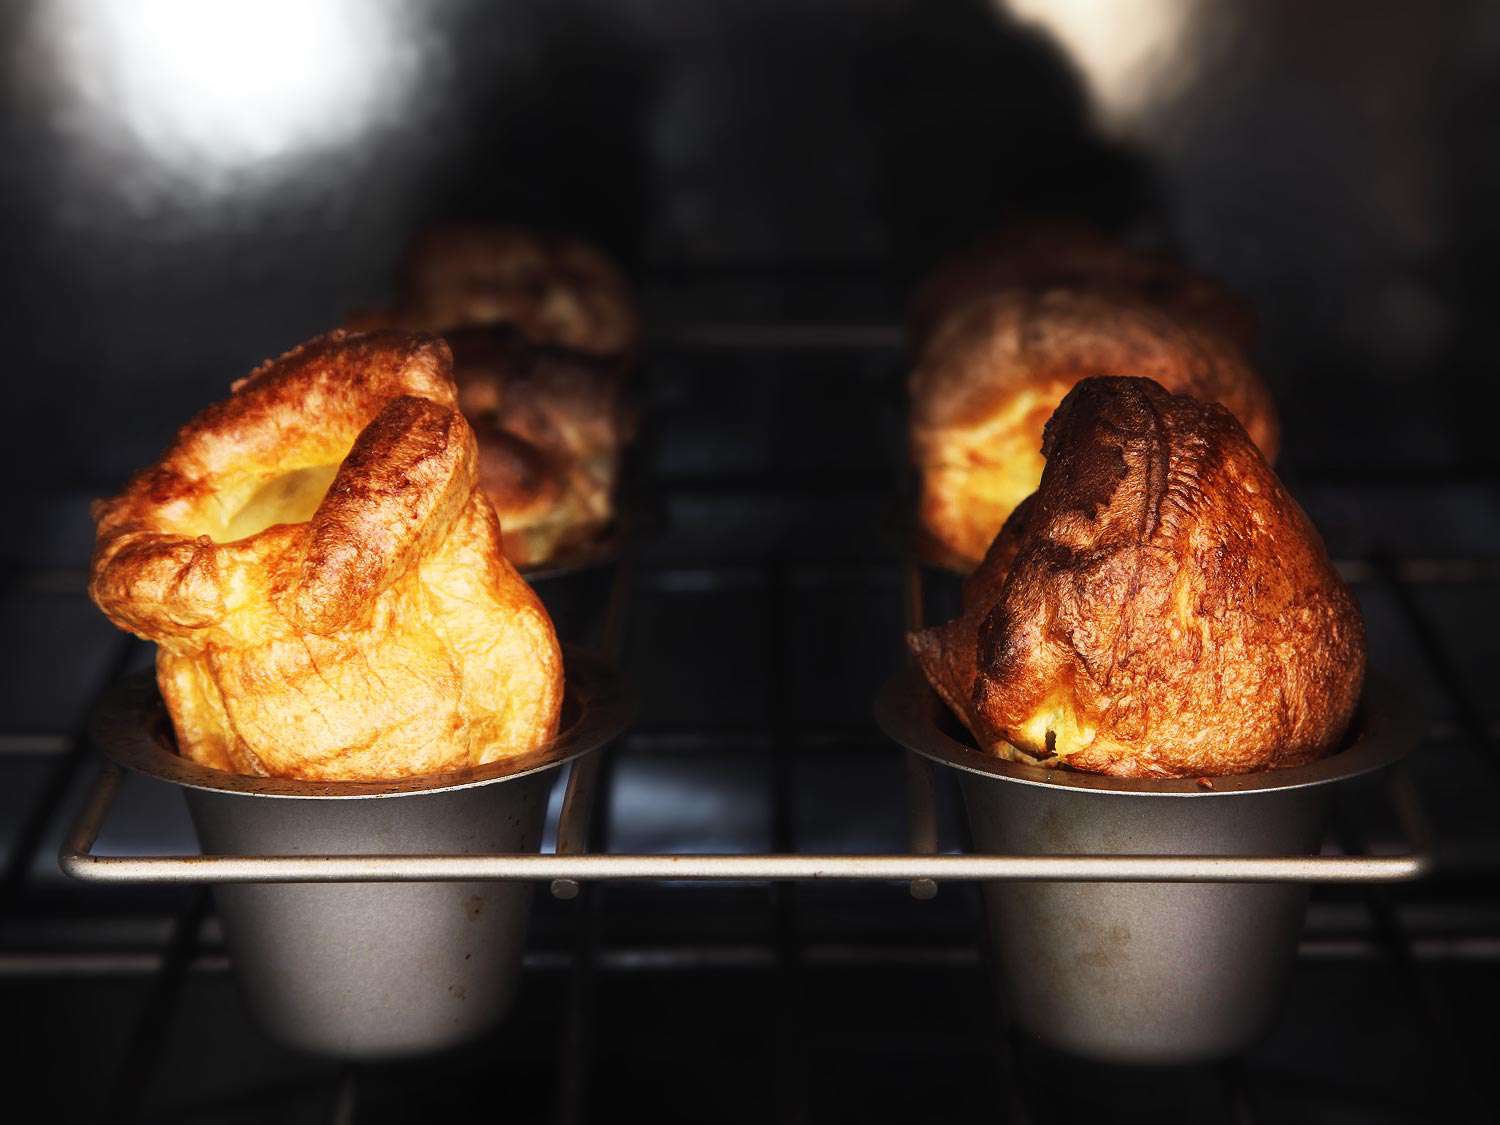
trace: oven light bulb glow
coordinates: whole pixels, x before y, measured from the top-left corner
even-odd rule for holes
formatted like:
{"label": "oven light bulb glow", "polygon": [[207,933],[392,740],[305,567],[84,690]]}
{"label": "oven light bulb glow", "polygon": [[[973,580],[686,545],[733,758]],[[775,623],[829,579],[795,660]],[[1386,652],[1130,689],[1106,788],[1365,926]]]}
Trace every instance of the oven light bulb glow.
{"label": "oven light bulb glow", "polygon": [[201,176],[224,175],[311,150],[336,147],[399,111],[416,75],[419,52],[406,43],[404,14],[391,4],[335,0],[212,0],[69,0],[44,9],[43,43],[58,62],[57,81],[68,87],[69,116],[81,113],[85,127],[104,138],[122,132],[137,146],[178,172]]}

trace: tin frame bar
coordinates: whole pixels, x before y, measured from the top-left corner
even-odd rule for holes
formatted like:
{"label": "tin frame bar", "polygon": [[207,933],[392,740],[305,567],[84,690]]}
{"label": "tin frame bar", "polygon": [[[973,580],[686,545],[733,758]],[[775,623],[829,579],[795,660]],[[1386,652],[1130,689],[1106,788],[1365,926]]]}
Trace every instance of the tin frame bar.
{"label": "tin frame bar", "polygon": [[203,856],[99,856],[92,851],[118,791],[123,770],[107,763],[60,850],[59,863],[65,874],[86,882],[106,884],[197,884],[455,881],[907,881],[927,879],[935,881],[1230,882],[1363,884],[1408,882],[1427,876],[1433,868],[1430,832],[1410,780],[1399,766],[1390,770],[1387,782],[1394,809],[1410,847],[1406,854],[1338,856],[1150,856],[1090,855],[1016,856],[960,854],[909,855],[787,854],[632,855],[614,854]]}

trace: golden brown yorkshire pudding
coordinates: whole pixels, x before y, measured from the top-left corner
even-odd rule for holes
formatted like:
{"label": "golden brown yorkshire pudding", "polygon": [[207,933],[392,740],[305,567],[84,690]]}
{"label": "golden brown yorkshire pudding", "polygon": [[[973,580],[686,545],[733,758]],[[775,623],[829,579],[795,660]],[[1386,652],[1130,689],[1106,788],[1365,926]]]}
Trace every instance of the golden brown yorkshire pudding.
{"label": "golden brown yorkshire pudding", "polygon": [[918,519],[925,538],[957,570],[973,569],[1015,506],[1035,489],[1042,472],[1041,437],[1046,420],[1071,387],[1086,377],[1126,372],[1150,377],[1169,389],[1222,403],[1238,417],[1267,457],[1274,459],[1278,428],[1270,393],[1239,350],[1220,336],[1192,328],[1149,304],[1117,292],[1081,289],[1040,292],[1009,290],[972,302],[946,320],[924,347],[910,379],[912,456],[920,476]]}
{"label": "golden brown yorkshire pudding", "polygon": [[156,675],[183,753],[207,766],[249,774],[324,779],[398,778],[483,764],[538,748],[556,733],[563,686],[560,650],[550,620],[535,595],[504,558],[495,512],[477,488],[476,440],[457,407],[448,347],[438,338],[389,331],[360,336],[335,331],[263,365],[184,427],[158,463],[136,475],[118,497],[95,506],[98,535],[90,582],[91,596],[116,625],[159,644]]}
{"label": "golden brown yorkshire pudding", "polygon": [[1334,750],[1357,704],[1365,667],[1364,630],[1358,608],[1334,569],[1316,531],[1229,411],[1139,378],[1090,378],[1072,388],[1045,428],[1046,467],[1039,489],[1010,517],[982,566],[966,583],[963,613],[956,621],[909,635],[909,644],[931,684],[970,729],[981,748],[1004,757],[1121,776],[1172,777],[1232,774],[1299,765]]}
{"label": "golden brown yorkshire pudding", "polygon": [[908,313],[908,328],[918,351],[946,317],[971,302],[1007,289],[1092,288],[1115,292],[1160,309],[1178,320],[1219,334],[1246,350],[1254,342],[1255,318],[1249,306],[1217,282],[1193,272],[1167,254],[1131,247],[1082,222],[1063,219],[1038,219],[1013,224],[949,257],[926,277],[913,296]]}
{"label": "golden brown yorkshire pudding", "polygon": [[560,551],[597,537],[614,518],[614,502],[623,450],[634,434],[634,420],[619,360],[591,356],[571,350],[532,346],[509,328],[451,330],[446,336],[453,350],[460,405],[477,433],[480,451],[480,482],[499,514],[509,557],[519,565],[534,565],[555,557]]}
{"label": "golden brown yorkshire pudding", "polygon": [[632,355],[640,348],[641,326],[631,289],[622,272],[603,252],[574,237],[548,235],[518,227],[476,225],[435,228],[419,238],[409,257],[401,310],[395,314],[400,327],[444,333],[453,328],[506,324],[516,327],[532,344],[561,346],[597,355]]}

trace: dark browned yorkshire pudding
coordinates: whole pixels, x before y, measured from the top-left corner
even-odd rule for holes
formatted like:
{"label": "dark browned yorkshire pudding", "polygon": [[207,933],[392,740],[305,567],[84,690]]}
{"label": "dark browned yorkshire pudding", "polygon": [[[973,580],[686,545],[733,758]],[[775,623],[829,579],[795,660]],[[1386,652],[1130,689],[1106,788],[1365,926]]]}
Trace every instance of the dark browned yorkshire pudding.
{"label": "dark browned yorkshire pudding", "polygon": [[1358,608],[1333,567],[1317,533],[1230,411],[1140,378],[1089,378],[1072,388],[1045,428],[1046,467],[1037,492],[1013,512],[982,565],[966,584],[963,614],[951,623],[909,635],[909,643],[929,681],[988,752],[1012,759],[1122,776],[1169,777],[1222,775],[1295,766],[1332,752],[1346,728],[1360,695],[1365,665],[1364,630]]}
{"label": "dark browned yorkshire pudding", "polygon": [[972,570],[1014,508],[1035,489],[1042,473],[1041,440],[1046,420],[1071,387],[1086,377],[1130,372],[1151,378],[1169,389],[1222,403],[1238,417],[1266,457],[1275,458],[1278,424],[1269,391],[1238,348],[1218,334],[1203,331],[1124,291],[1091,288],[1041,290],[1011,289],[973,300],[945,320],[924,346],[910,378],[912,456],[920,476],[918,519],[924,539],[955,569]]}
{"label": "dark browned yorkshire pudding", "polygon": [[634,416],[627,394],[622,361],[529,344],[514,330],[503,328],[467,328],[448,332],[461,408],[475,429],[480,448],[480,482],[501,519],[507,555],[520,566],[546,562],[565,549],[596,539],[616,517],[614,507],[623,451],[633,436]]}
{"label": "dark browned yorkshire pudding", "polygon": [[158,643],[157,678],[183,754],[213,768],[250,774],[330,780],[398,778],[480,765],[543,747],[557,729],[563,686],[561,653],[546,609],[503,556],[496,513],[479,489],[475,439],[458,408],[448,346],[439,338],[399,332],[334,333],[302,345],[235,384],[231,396],[190,420],[158,462],[135,476],[119,496],[96,505],[97,541],[89,586],[92,598],[117,626]]}
{"label": "dark browned yorkshire pudding", "polygon": [[1215,281],[1195,273],[1166,254],[1136,248],[1106,236],[1086,223],[1054,218],[1017,223],[980,240],[942,262],[919,286],[909,306],[908,328],[916,352],[938,328],[942,320],[970,302],[1007,289],[1092,288],[1119,293],[1158,307],[1178,320],[1218,334],[1247,350],[1254,341],[1255,321],[1249,306]]}
{"label": "dark browned yorkshire pudding", "polygon": [[438,228],[421,235],[410,253],[401,305],[395,314],[400,327],[445,333],[454,328],[510,324],[533,344],[565,347],[597,355],[632,356],[640,349],[641,325],[631,288],[623,273],[603,252],[576,238],[541,233],[518,227],[470,225]]}

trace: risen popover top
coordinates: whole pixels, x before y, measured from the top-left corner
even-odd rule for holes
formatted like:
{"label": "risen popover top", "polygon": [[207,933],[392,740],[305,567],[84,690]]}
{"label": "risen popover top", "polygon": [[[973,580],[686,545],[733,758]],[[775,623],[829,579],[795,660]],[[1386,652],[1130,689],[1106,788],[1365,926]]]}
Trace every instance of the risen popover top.
{"label": "risen popover top", "polygon": [[963,570],[974,567],[1011,511],[1034,490],[1042,474],[1041,439],[1046,420],[1071,387],[1086,376],[1130,373],[1152,378],[1169,389],[1222,403],[1239,418],[1263,453],[1275,459],[1278,427],[1270,393],[1238,348],[1219,335],[1193,328],[1150,304],[1113,290],[1059,289],[1042,292],[1015,289],[974,301],[946,320],[924,346],[910,379],[912,456],[921,476],[919,518],[925,534]]}
{"label": "risen popover top", "polygon": [[561,699],[561,655],[546,611],[503,557],[495,513],[478,489],[475,438],[457,407],[448,347],[437,338],[394,332],[354,335],[335,331],[265,364],[184,427],[159,462],[135,476],[120,496],[96,505],[97,541],[90,595],[118,626],[158,643],[158,680],[183,753],[213,767],[253,774],[331,779],[399,777],[480,764],[543,745],[555,731]]}
{"label": "risen popover top", "polygon": [[437,332],[468,326],[513,325],[535,344],[564,346],[595,354],[630,355],[640,345],[640,324],[630,286],[621,271],[603,252],[578,239],[515,227],[474,225],[441,228],[427,232],[416,243],[409,258],[400,319],[401,326]]}
{"label": "risen popover top", "polygon": [[1229,774],[1299,765],[1336,749],[1359,698],[1365,664],[1364,631],[1358,608],[1335,571],[1317,533],[1233,416],[1221,406],[1169,392],[1146,378],[1090,378],[1071,390],[1045,428],[1046,468],[1037,492],[1010,517],[981,567],[966,583],[963,614],[955,621],[910,635],[910,645],[930,682],[986,749],[1001,756],[1122,776],[1172,777]]}
{"label": "risen popover top", "polygon": [[1178,320],[1218,334],[1244,349],[1254,341],[1254,317],[1247,305],[1214,280],[1193,272],[1166,254],[1130,246],[1078,221],[1054,219],[1016,223],[947,258],[922,281],[910,303],[908,326],[917,351],[945,318],[971,302],[1008,289],[1093,288],[1115,292],[1161,309]]}

